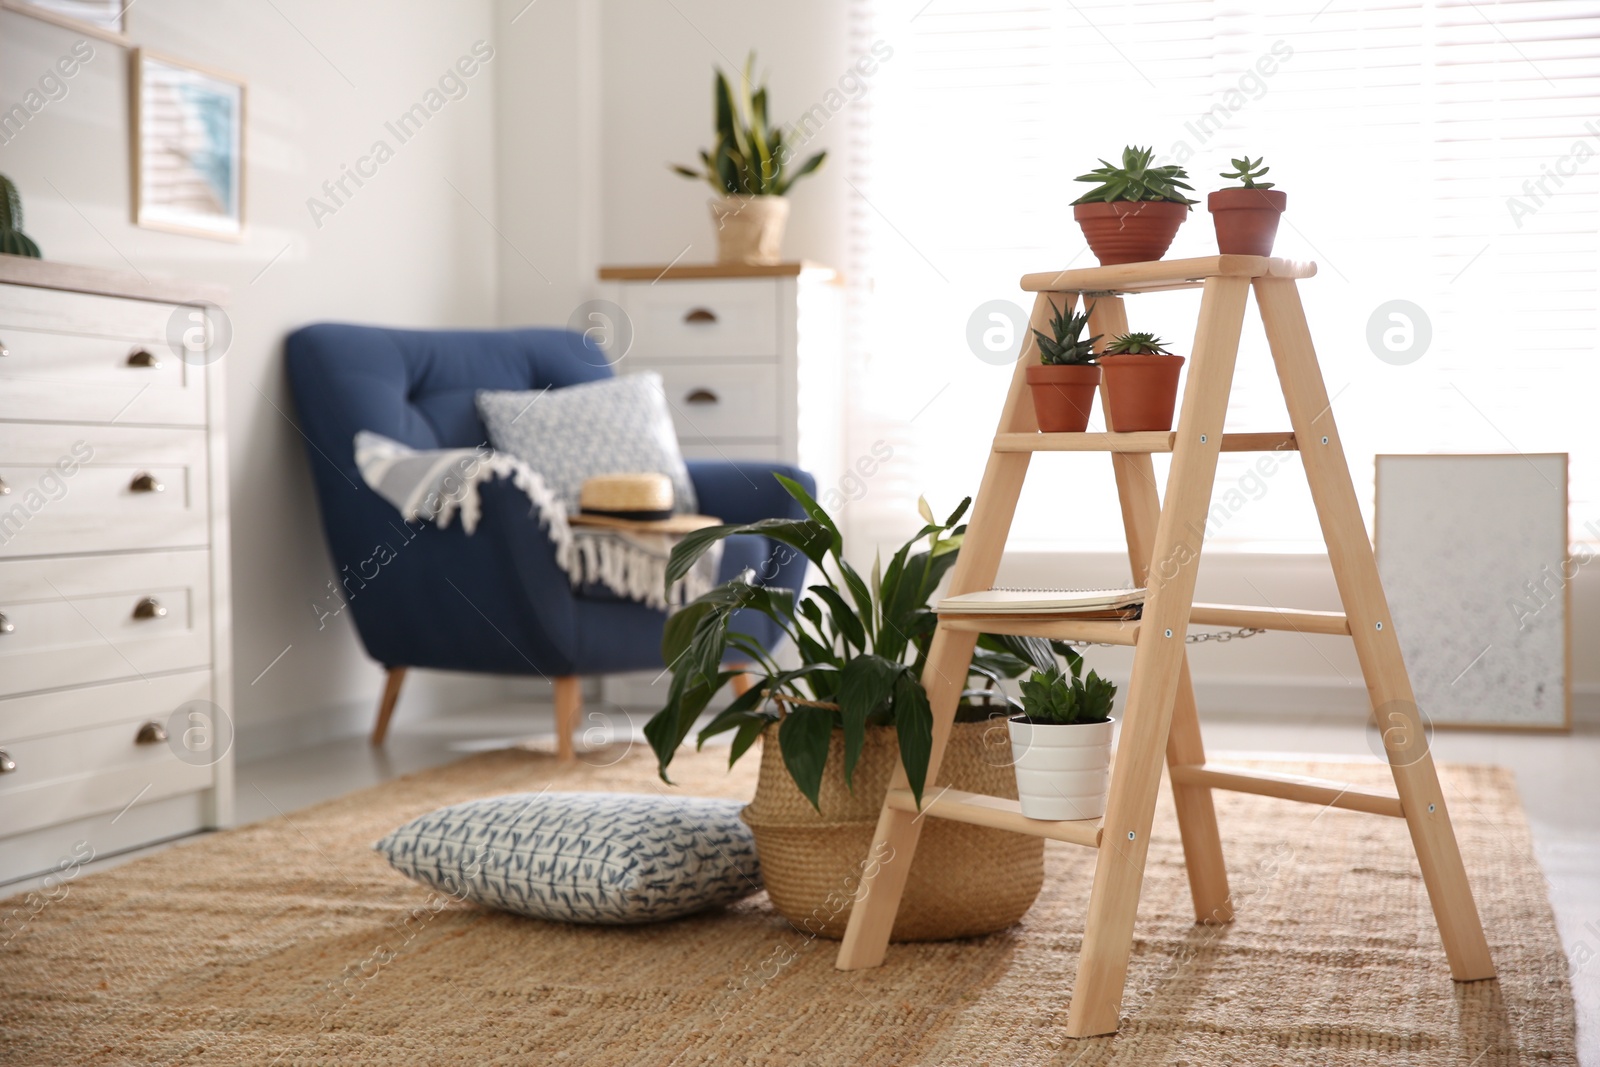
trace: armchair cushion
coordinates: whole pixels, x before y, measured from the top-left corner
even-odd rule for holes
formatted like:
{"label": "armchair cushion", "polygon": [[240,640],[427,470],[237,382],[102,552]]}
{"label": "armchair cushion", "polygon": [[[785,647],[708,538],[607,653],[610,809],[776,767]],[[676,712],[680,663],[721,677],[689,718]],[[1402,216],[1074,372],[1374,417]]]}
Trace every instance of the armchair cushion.
{"label": "armchair cushion", "polygon": [[558,389],[535,391],[482,391],[476,400],[493,446],[522,460],[542,475],[546,484],[571,511],[578,510],[581,485],[592,475],[657,471],[673,480],[675,512],[692,514],[696,509],[696,496],[678,445],[660,374],[641,373]]}

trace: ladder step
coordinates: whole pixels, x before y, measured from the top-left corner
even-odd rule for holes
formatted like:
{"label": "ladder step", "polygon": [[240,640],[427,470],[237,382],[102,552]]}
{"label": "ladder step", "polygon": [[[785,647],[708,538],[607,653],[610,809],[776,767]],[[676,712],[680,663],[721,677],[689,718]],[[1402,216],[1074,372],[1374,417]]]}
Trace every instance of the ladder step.
{"label": "ladder step", "polygon": [[1280,630],[1311,634],[1349,636],[1352,632],[1346,615],[1339,612],[1315,611],[1206,603],[1194,603],[1191,608],[1190,617],[1191,624],[1257,628],[1267,630]]}
{"label": "ladder step", "polygon": [[[922,813],[930,816],[1097,848],[1100,844],[1102,820],[1060,821],[1036,820],[1022,816],[1019,801],[955,790],[930,788],[925,793]],[[919,812],[914,797],[910,789],[890,789],[885,804],[896,810],[913,813]]]}
{"label": "ladder step", "polygon": [[1316,274],[1316,264],[1283,259],[1240,255],[1213,256],[1123,264],[1101,267],[1033,273],[1022,277],[1021,287],[1024,291],[1061,293],[1072,292],[1113,294],[1123,292],[1151,291],[1200,286],[1206,278],[1223,276],[1242,277],[1309,278]]}
{"label": "ladder step", "polygon": [[1405,817],[1399,797],[1356,788],[1350,784],[1316,778],[1210,764],[1173,766],[1168,769],[1173,784],[1210,787],[1400,818]]}
{"label": "ladder step", "polygon": [[[994,438],[993,451],[998,452],[1037,452],[1084,451],[1126,453],[1167,453],[1173,451],[1177,433],[1166,431],[1148,431],[1128,433],[1083,432],[1079,433],[1000,433]],[[1263,451],[1298,451],[1298,445],[1293,432],[1224,433],[1220,447],[1223,452]]]}
{"label": "ladder step", "polygon": [[945,614],[939,616],[939,625],[948,630],[1042,638],[1060,640],[1090,641],[1132,646],[1138,644],[1139,622],[1135,620],[1083,620],[1060,614],[1021,615],[1011,614]]}

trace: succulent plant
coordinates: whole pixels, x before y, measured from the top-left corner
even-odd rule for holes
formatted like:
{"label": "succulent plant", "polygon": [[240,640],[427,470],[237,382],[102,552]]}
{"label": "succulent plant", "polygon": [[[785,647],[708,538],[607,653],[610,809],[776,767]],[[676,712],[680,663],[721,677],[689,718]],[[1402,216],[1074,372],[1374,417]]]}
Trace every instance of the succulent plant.
{"label": "succulent plant", "polygon": [[1152,167],[1153,149],[1128,146],[1123,151],[1121,167],[1115,166],[1102,159],[1100,167],[1074,179],[1075,181],[1101,183],[1072,202],[1076,204],[1127,201],[1162,201],[1192,205],[1197,202],[1184,196],[1180,190],[1193,190],[1186,180],[1189,176],[1183,168],[1175,165]]}
{"label": "succulent plant", "polygon": [[1150,332],[1132,332],[1117,336],[1102,348],[1101,355],[1171,355],[1162,341]]}
{"label": "succulent plant", "polygon": [[1081,656],[1074,654],[1067,657],[1071,676],[1053,664],[1047,671],[1036,670],[1020,684],[1025,715],[1032,723],[1065,725],[1100,723],[1109,719],[1117,686],[1091,670],[1086,678],[1080,677],[1083,663]]}
{"label": "succulent plant", "polygon": [[1093,363],[1094,355],[1091,347],[1102,338],[1100,334],[1082,340],[1082,334],[1088,323],[1089,311],[1074,313],[1056,307],[1052,300],[1051,307],[1054,313],[1049,322],[1053,336],[1048,336],[1040,330],[1033,330],[1040,350],[1040,362],[1045,365],[1085,365]]}
{"label": "succulent plant", "polygon": [[20,196],[14,184],[5,175],[0,175],[0,253],[41,259],[41,252],[37,244],[22,232],[22,209]]}
{"label": "succulent plant", "polygon": [[1259,157],[1253,161],[1247,156],[1241,159],[1232,159],[1233,171],[1220,173],[1220,177],[1241,182],[1242,188],[1265,189],[1273,188],[1274,182],[1260,182],[1256,180],[1270,171],[1270,167],[1261,166],[1265,157]]}
{"label": "succulent plant", "polygon": [[785,196],[795,181],[818,170],[826,159],[826,151],[814,154],[793,170],[789,166],[793,152],[784,142],[783,130],[769,122],[767,89],[764,84],[752,90],[752,73],[755,57],[753,51],[748,57],[739,82],[739,91],[736,96],[725,73],[717,68],[714,80],[714,103],[717,139],[712,149],[699,152],[703,171],[672,163],[671,169],[684,177],[707,181],[720,195]]}

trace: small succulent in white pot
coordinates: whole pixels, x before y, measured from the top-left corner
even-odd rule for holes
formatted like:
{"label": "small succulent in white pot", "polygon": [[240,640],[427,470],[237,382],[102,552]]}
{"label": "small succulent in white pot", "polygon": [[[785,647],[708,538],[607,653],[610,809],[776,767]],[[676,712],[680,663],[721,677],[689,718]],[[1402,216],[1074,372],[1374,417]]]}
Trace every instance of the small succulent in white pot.
{"label": "small succulent in white pot", "polygon": [[1066,656],[1071,674],[1054,665],[1047,671],[1035,670],[1021,685],[1024,713],[1008,720],[1021,812],[1025,817],[1053,821],[1095,819],[1105,813],[1114,722],[1110,714],[1116,686],[1091,671],[1082,677],[1082,657],[1069,651]]}

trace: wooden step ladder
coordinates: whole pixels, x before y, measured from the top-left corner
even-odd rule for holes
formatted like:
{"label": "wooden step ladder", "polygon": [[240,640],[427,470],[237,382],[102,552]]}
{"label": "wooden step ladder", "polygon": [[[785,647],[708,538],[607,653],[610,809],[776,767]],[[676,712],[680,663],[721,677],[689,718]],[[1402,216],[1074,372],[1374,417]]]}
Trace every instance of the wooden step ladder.
{"label": "wooden step ladder", "polygon": [[[1176,432],[1039,434],[1025,373],[1039,356],[1030,328],[1013,378],[949,590],[952,596],[992,587],[1031,457],[1035,451],[1107,451],[1112,455],[1134,582],[1149,589],[1138,621],[1018,620],[995,616],[941,616],[923,674],[935,722],[927,782],[935,781],[979,632],[1128,644],[1136,648],[1104,819],[1058,822],[1025,819],[1015,801],[948,790],[925,798],[921,814],[900,769],[880,813],[873,855],[892,856],[863,881],[836,963],[843,970],[882,963],[922,824],[922,814],[1084,845],[1099,853],[1066,1033],[1081,1038],[1117,1031],[1164,752],[1166,756],[1197,922],[1228,923],[1234,912],[1211,792],[1226,789],[1406,819],[1454,979],[1468,982],[1496,975],[1400,651],[1295,282],[1315,275],[1315,264],[1246,256],[1217,256],[1026,275],[1021,288],[1037,294],[1029,326],[1047,331],[1052,299],[1072,309],[1082,297],[1091,307],[1089,334],[1111,337],[1128,331],[1122,294],[1199,287],[1204,290]],[[1338,783],[1207,764],[1183,641],[1190,622],[1352,637],[1396,784],[1395,796],[1359,790]],[[1197,567],[1220,451],[1299,450],[1344,608],[1338,613],[1192,603]],[[1289,414],[1292,433],[1226,434],[1224,426],[1248,292],[1253,288]],[[1151,453],[1172,453],[1164,504],[1158,496]]]}

